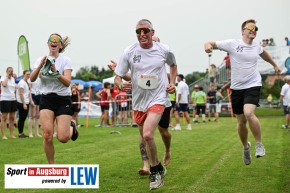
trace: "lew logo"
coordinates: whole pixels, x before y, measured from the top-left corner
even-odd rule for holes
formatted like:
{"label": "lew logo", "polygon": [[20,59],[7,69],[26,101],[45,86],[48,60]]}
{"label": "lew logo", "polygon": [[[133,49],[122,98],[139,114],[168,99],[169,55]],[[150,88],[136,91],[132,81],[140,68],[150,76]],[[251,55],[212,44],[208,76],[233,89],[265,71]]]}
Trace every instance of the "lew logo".
{"label": "lew logo", "polygon": [[75,167],[77,168],[72,167],[71,170],[71,185],[96,185],[97,176],[98,172],[98,168],[96,167]]}

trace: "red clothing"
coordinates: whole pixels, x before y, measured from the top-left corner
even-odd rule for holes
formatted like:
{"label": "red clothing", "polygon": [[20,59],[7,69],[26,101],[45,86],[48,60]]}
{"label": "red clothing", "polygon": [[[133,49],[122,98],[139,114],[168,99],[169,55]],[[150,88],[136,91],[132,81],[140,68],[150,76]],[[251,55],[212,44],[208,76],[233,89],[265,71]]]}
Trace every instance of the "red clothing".
{"label": "red clothing", "polygon": [[113,87],[115,88],[111,89],[111,95],[112,99],[116,99],[115,98],[119,93],[120,95],[120,91],[117,87]]}
{"label": "red clothing", "polygon": [[102,89],[101,96],[100,106],[109,106],[108,95],[106,91],[108,90],[106,89]]}
{"label": "red clothing", "polygon": [[126,98],[127,100],[127,93],[123,91],[122,91],[118,94],[122,95],[118,97],[118,102],[116,102],[120,105],[122,105],[120,104],[124,102],[127,103]]}
{"label": "red clothing", "polygon": [[226,66],[226,67],[230,67],[230,56],[228,54],[224,59]]}

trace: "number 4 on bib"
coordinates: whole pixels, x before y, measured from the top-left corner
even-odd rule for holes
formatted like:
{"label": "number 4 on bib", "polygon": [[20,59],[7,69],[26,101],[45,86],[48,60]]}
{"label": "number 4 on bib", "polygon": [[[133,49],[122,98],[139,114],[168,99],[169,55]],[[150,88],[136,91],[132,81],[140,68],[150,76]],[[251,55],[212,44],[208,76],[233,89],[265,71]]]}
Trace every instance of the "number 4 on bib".
{"label": "number 4 on bib", "polygon": [[158,86],[158,76],[156,75],[138,75],[138,86],[142,88],[143,89],[156,89]]}
{"label": "number 4 on bib", "polygon": [[146,84],[149,88],[151,84],[150,85],[150,81],[149,79],[146,83]]}

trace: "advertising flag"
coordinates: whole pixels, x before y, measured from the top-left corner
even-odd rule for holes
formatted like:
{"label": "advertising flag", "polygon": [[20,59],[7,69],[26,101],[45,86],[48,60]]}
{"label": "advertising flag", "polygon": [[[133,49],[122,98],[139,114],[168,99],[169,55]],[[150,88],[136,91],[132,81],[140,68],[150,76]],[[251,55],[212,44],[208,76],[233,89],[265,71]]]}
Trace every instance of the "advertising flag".
{"label": "advertising flag", "polygon": [[30,70],[30,61],[29,57],[28,42],[26,38],[24,38],[26,37],[22,35],[19,37],[18,44],[18,56],[21,64],[22,70]]}

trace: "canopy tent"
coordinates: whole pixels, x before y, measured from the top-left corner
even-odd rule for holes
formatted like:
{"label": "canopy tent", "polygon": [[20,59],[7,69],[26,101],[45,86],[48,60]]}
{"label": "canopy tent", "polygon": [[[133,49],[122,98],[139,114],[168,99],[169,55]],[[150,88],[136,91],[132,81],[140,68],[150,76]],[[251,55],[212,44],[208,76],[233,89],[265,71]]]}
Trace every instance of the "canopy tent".
{"label": "canopy tent", "polygon": [[84,86],[86,83],[86,82],[80,79],[72,79],[71,82],[72,83],[80,84]]}
{"label": "canopy tent", "polygon": [[109,82],[110,84],[114,84],[114,82],[115,76],[109,78],[103,79],[102,83],[103,81],[103,85],[105,82]]}
{"label": "canopy tent", "polygon": [[101,82],[93,80],[89,81],[84,81],[80,79],[73,79],[72,78],[71,83],[77,83],[81,85],[82,85],[83,88],[86,89],[90,87],[91,86],[93,90],[98,91],[103,88],[103,84]]}
{"label": "canopy tent", "polygon": [[88,81],[84,86],[84,88],[89,88],[91,86],[93,90],[98,91],[103,88],[103,84],[101,82],[97,81]]}

